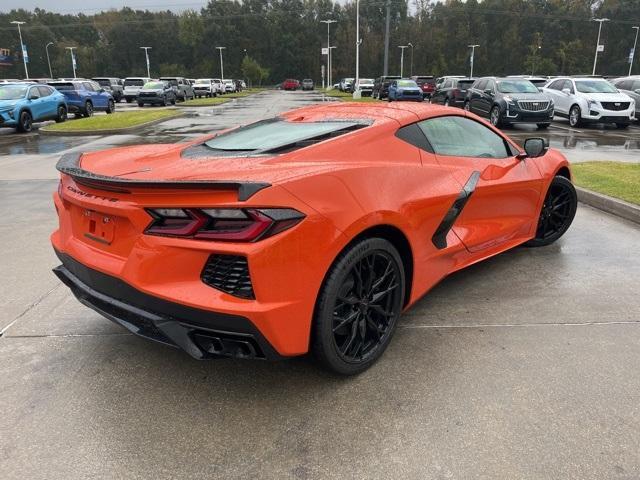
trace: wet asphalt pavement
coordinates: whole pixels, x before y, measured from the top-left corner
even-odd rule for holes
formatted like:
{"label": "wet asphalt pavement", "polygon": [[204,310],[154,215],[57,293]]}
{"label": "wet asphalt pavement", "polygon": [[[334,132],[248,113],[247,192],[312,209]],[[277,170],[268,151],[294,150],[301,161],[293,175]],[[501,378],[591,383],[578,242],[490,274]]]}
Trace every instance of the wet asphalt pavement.
{"label": "wet asphalt pavement", "polygon": [[[86,138],[0,135],[0,245],[3,253],[0,304],[0,479],[43,479],[258,478],[271,479],[640,479],[640,257],[636,254],[640,238],[638,226],[581,205],[572,228],[558,243],[542,249],[518,248],[448,277],[405,315],[391,345],[379,363],[360,377],[343,379],[323,373],[305,358],[275,363],[226,360],[199,362],[176,350],[132,336],[77,302],[50,271],[57,263],[47,237],[57,224],[50,194],[56,187],[55,161],[61,153],[137,143],[183,141],[206,132],[268,116],[293,107],[319,101],[317,94],[269,92],[157,125],[142,134]],[[634,147],[609,152],[617,158],[638,157],[636,127],[623,135],[636,135]],[[562,141],[553,127],[548,133],[552,144]],[[572,151],[600,152],[580,145],[579,138]],[[519,138],[522,128],[508,132]]]}

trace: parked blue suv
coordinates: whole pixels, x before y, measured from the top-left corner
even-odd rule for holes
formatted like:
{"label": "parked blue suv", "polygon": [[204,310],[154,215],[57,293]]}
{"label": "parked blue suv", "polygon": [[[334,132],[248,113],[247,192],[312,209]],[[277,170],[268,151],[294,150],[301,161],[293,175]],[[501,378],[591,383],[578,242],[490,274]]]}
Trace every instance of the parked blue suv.
{"label": "parked blue suv", "polygon": [[67,117],[67,107],[65,97],[54,89],[48,86],[25,82],[0,84],[0,127],[12,127],[21,132],[27,132],[31,131],[33,123],[48,120],[59,122],[65,121]]}
{"label": "parked blue suv", "polygon": [[94,111],[104,111],[109,114],[115,112],[115,102],[112,94],[108,92],[97,83],[93,81],[85,80],[73,80],[71,81],[56,81],[48,82],[48,84],[56,89],[65,96],[69,111],[79,117],[80,116],[88,117],[92,116]]}

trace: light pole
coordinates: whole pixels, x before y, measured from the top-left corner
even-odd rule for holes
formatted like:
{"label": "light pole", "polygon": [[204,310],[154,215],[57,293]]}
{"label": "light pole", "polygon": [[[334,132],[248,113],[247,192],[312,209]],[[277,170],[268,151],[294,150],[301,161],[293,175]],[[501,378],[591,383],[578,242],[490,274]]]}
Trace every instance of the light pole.
{"label": "light pole", "polygon": [[640,27],[638,26],[631,27],[636,30],[634,44],[633,49],[631,55],[629,71],[629,76],[631,76],[633,64],[638,37],[638,33],[640,29]]}
{"label": "light pole", "polygon": [[222,46],[220,46],[214,47],[219,50],[220,61],[221,75],[221,80],[224,80],[223,59],[223,50],[227,48]]}
{"label": "light pole", "polygon": [[473,78],[474,57],[475,49],[475,48],[480,46],[479,44],[476,44],[472,45],[468,45],[468,47],[472,49],[470,59],[470,78]]}
{"label": "light pole", "polygon": [[595,75],[598,55],[601,46],[600,43],[600,38],[601,30],[603,22],[606,22],[610,20],[607,18],[595,19],[595,18],[591,20],[599,23],[599,24],[597,40],[593,68],[592,75]]}
{"label": "light pole", "polygon": [[413,68],[414,50],[414,46],[410,41],[407,45],[411,48],[411,52],[410,71],[410,76],[414,75],[413,74]]}
{"label": "light pole", "polygon": [[147,70],[147,78],[151,78],[150,75],[150,64],[148,50],[153,48],[151,47],[140,47],[140,48],[145,50],[145,54]]}
{"label": "light pole", "polygon": [[403,76],[403,63],[404,51],[407,47],[408,49],[408,45],[397,46],[401,49],[401,55],[400,74],[401,79]]}
{"label": "light pole", "polygon": [[11,21],[10,23],[18,26],[19,35],[21,51],[22,51],[23,62],[25,71],[25,79],[28,79],[29,77],[27,66],[27,64],[26,49],[22,39],[20,26],[26,23],[27,22],[21,21]]}
{"label": "light pole", "polygon": [[77,48],[78,47],[64,47],[70,51],[70,52],[72,63],[73,73],[73,77],[75,80],[76,76],[76,62],[73,50]]}
{"label": "light pole", "polygon": [[534,76],[534,74],[536,63],[537,58],[539,50],[541,49],[541,45],[538,44],[536,50],[535,48],[534,53],[532,67],[532,71],[531,76]]}
{"label": "light pole", "polygon": [[353,98],[358,100],[361,96],[359,85],[359,49],[361,42],[359,31],[359,0],[356,0],[356,55],[355,76],[353,88]]}
{"label": "light pole", "polygon": [[327,89],[329,89],[332,84],[331,81],[331,59],[330,54],[331,56],[330,37],[330,24],[338,22],[335,20],[322,20],[319,22],[327,24]]}
{"label": "light pole", "polygon": [[51,78],[53,78],[52,71],[48,49],[50,45],[53,45],[53,42],[48,42],[50,43],[47,43],[45,48],[46,52],[47,60],[49,69],[50,77]]}

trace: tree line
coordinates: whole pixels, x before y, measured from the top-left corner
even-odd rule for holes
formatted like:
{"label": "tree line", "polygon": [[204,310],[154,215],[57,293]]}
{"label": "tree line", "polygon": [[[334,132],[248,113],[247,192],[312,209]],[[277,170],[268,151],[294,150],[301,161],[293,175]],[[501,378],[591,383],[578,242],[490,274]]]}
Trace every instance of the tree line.
{"label": "tree line", "polygon": [[[327,27],[319,20],[337,20],[331,27],[333,78],[354,75],[356,40],[356,3],[352,1],[342,4],[328,0],[212,0],[199,11],[145,11],[126,8],[91,14],[58,14],[39,9],[33,11],[15,10],[0,14],[0,48],[7,48],[15,55],[13,65],[0,67],[0,78],[24,77],[17,28],[9,23],[14,20],[25,21],[21,31],[29,54],[29,73],[32,78],[49,76],[45,46],[50,42],[49,52],[54,77],[72,76],[70,53],[65,47],[76,46],[77,76],[129,76],[146,74],[145,56],[139,46],[150,46],[151,75],[181,75],[192,77],[220,76],[218,45],[223,47],[225,77],[238,78],[249,72],[261,81],[276,83],[288,77],[320,79],[321,67],[325,60],[320,47],[326,47]],[[360,70],[362,78],[378,76],[383,72],[385,22],[387,7],[390,13],[389,74],[399,74],[401,45],[414,45],[404,52],[404,74],[468,74],[471,44],[476,44],[474,75],[539,74],[591,74],[598,29],[593,17],[605,17],[611,20],[602,26],[601,42],[605,50],[599,55],[597,74],[626,75],[635,31],[632,27],[640,24],[640,0],[410,0],[360,0]],[[636,56],[634,73],[640,74],[640,56]]]}

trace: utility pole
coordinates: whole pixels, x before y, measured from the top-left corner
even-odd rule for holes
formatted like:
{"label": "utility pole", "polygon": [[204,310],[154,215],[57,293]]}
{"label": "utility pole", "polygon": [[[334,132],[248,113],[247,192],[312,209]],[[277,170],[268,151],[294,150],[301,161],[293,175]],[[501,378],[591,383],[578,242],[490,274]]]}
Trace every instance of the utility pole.
{"label": "utility pole", "polygon": [[479,44],[475,44],[473,45],[468,45],[468,47],[472,49],[470,59],[470,78],[473,78],[474,58],[475,48],[480,46]]}
{"label": "utility pole", "polygon": [[353,88],[353,98],[358,100],[361,96],[359,85],[359,49],[361,42],[359,31],[359,0],[356,0],[356,57],[355,76]]}
{"label": "utility pole", "polygon": [[46,52],[47,59],[50,76],[50,78],[53,78],[51,65],[50,60],[49,52],[48,49],[50,45],[53,45],[53,42],[48,42],[50,43],[47,43],[45,48]]}
{"label": "utility pole", "polygon": [[26,48],[23,42],[21,34],[21,30],[20,26],[26,23],[27,22],[21,21],[11,21],[10,23],[18,26],[19,37],[20,41],[20,46],[22,54],[25,73],[25,79],[28,79],[29,77],[27,66],[27,55]]}
{"label": "utility pole", "polygon": [[598,34],[596,45],[596,48],[594,60],[592,75],[595,75],[598,55],[598,53],[602,46],[602,51],[605,47],[600,45],[600,40],[601,30],[603,22],[606,22],[610,20],[607,18],[595,19],[595,18],[591,20],[599,23]]}
{"label": "utility pole", "polygon": [[76,62],[73,50],[77,48],[78,47],[64,47],[70,51],[70,52],[72,63],[73,73],[73,77],[74,79],[77,78],[76,75]]}
{"label": "utility pole", "polygon": [[401,54],[400,73],[400,77],[403,78],[403,63],[404,51],[407,47],[408,49],[408,45],[397,46],[401,49]]}
{"label": "utility pole", "polygon": [[631,76],[633,64],[638,37],[638,33],[640,29],[640,27],[638,26],[631,27],[636,30],[634,44],[630,57],[630,64],[629,71],[628,75]]}
{"label": "utility pole", "polygon": [[214,47],[219,50],[220,61],[221,75],[221,80],[224,80],[223,59],[223,50],[227,48],[222,46],[220,46]]}
{"label": "utility pole", "polygon": [[410,76],[413,76],[413,63],[414,55],[414,46],[410,41],[407,45],[411,48],[411,53],[410,72]]}
{"label": "utility pole", "polygon": [[330,25],[337,22],[336,20],[332,20],[321,20],[320,23],[325,23],[327,26],[327,89],[330,89],[332,85],[331,80],[331,58],[330,35]]}
{"label": "utility pole", "polygon": [[148,52],[149,49],[152,49],[152,47],[140,47],[140,48],[145,50],[146,63],[147,69],[147,74],[148,78],[151,78],[150,73],[150,64]]}
{"label": "utility pole", "polygon": [[384,56],[383,75],[388,77],[388,67],[389,45],[389,41],[390,19],[390,14],[391,0],[387,0],[386,5],[386,21],[385,25],[384,48]]}

